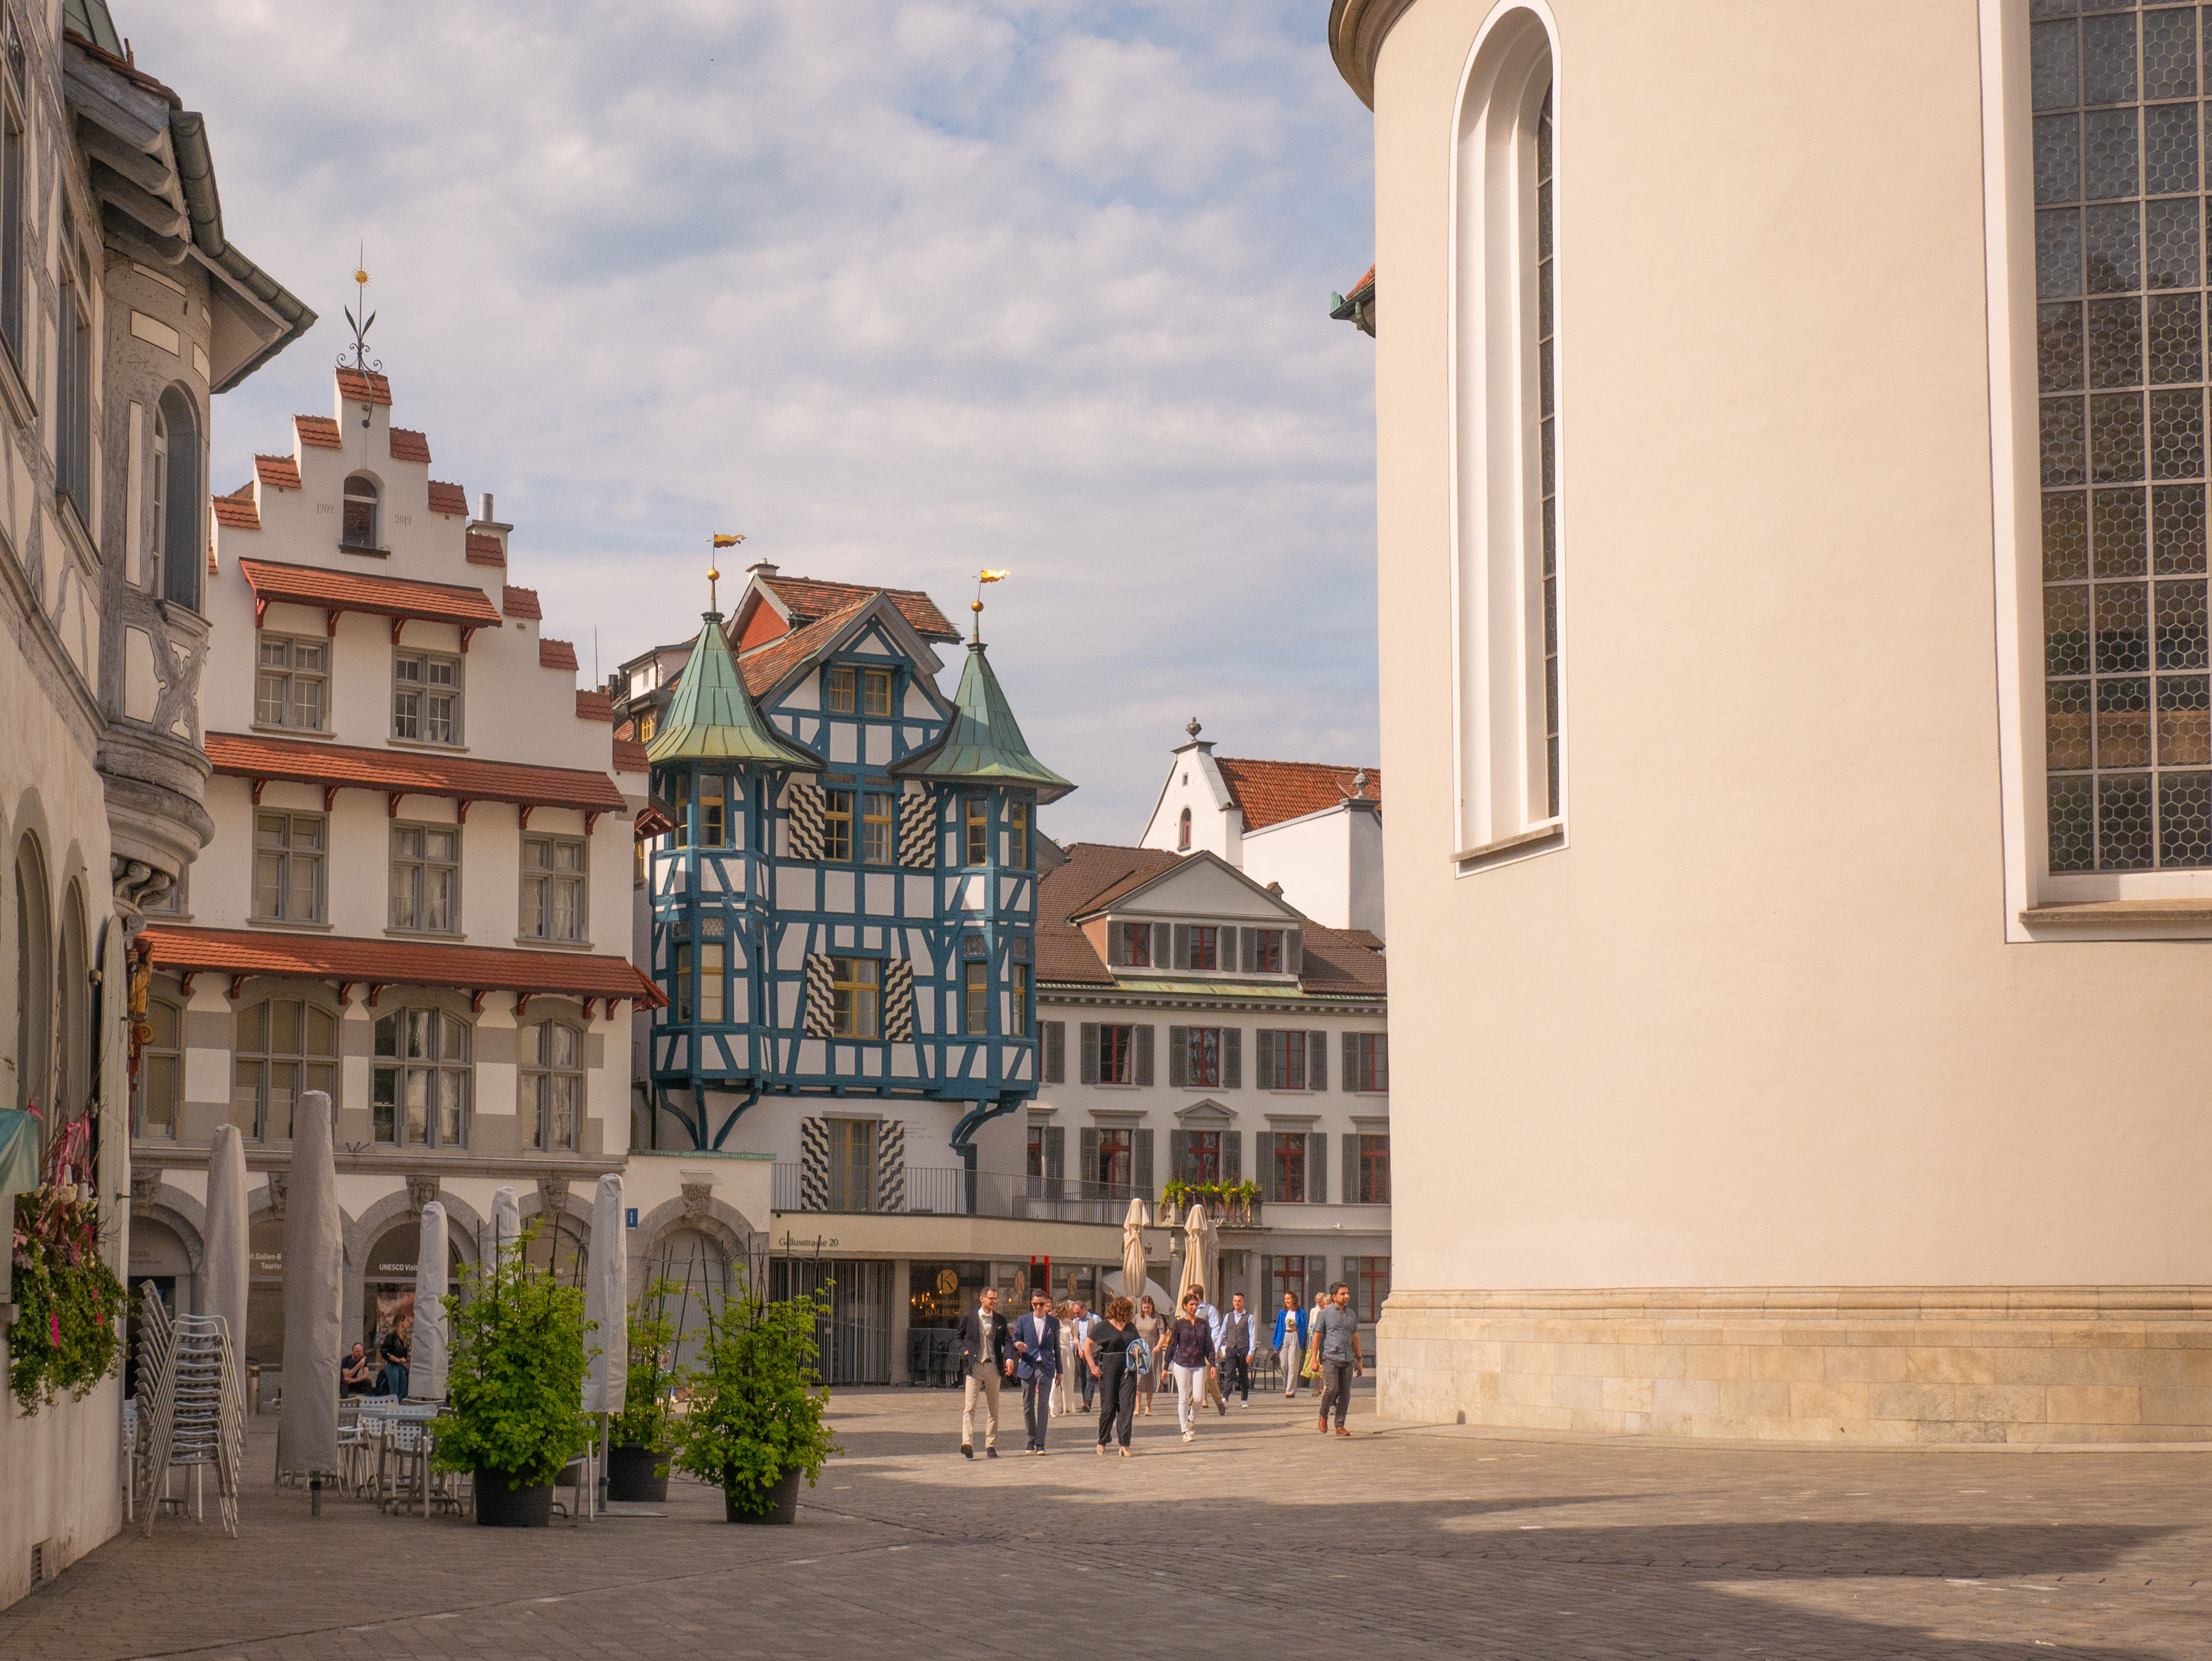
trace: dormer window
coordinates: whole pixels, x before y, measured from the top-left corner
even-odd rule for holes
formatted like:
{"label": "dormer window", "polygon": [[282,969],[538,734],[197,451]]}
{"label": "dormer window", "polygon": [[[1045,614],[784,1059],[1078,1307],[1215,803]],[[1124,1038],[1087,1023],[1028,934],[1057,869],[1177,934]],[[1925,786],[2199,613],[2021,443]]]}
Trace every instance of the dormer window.
{"label": "dormer window", "polygon": [[1190,809],[1187,806],[1182,810],[1179,819],[1177,849],[1178,852],[1188,852],[1192,847],[1193,815]]}
{"label": "dormer window", "polygon": [[378,549],[378,523],[379,487],[374,479],[362,473],[349,477],[344,484],[341,541],[346,548]]}

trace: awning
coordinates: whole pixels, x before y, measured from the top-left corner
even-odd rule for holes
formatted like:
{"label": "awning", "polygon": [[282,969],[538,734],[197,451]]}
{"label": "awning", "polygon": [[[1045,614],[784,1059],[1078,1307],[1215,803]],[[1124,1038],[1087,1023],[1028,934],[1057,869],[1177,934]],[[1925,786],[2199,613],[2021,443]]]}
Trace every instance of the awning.
{"label": "awning", "polygon": [[261,627],[268,605],[276,601],[325,610],[327,633],[334,636],[338,618],[348,611],[389,617],[395,645],[406,620],[423,620],[459,625],[463,653],[476,629],[502,627],[501,614],[480,588],[425,582],[252,559],[240,559],[239,568],[255,593],[256,625]]}
{"label": "awning", "polygon": [[623,811],[625,800],[613,781],[603,773],[398,751],[386,751],[211,732],[204,736],[204,747],[217,774],[249,778],[258,806],[263,784],[271,780],[319,785],[324,788],[325,812],[341,788],[366,788],[386,793],[388,817],[396,817],[404,795],[427,795],[455,800],[463,823],[471,801],[487,800],[518,805],[526,827],[532,807],[577,808],[586,814],[586,835],[598,813]]}
{"label": "awning", "polygon": [[609,1015],[623,1001],[659,1008],[667,998],[627,959],[620,957],[341,937],[154,925],[137,935],[133,948],[161,970],[190,979],[200,973],[228,976],[234,999],[250,977],[279,977],[334,982],[346,1002],[354,986],[362,987],[372,1008],[384,988],[404,985],[453,988],[470,992],[477,1011],[490,991],[514,994],[520,1008],[533,995],[573,996],[590,1005],[605,1001]]}

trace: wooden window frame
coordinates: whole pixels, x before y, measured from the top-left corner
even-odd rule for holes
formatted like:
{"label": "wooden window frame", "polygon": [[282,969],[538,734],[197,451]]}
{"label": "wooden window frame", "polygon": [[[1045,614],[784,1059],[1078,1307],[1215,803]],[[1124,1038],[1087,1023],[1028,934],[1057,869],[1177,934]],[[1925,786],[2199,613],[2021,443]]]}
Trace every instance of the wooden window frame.
{"label": "wooden window frame", "polygon": [[[331,642],[326,638],[293,636],[275,631],[257,631],[254,725],[292,731],[321,733],[331,730]],[[295,707],[295,689],[307,685],[316,689],[317,719],[310,723],[290,718]],[[302,667],[296,661],[298,655],[307,653],[315,654],[319,667]],[[283,648],[283,661],[272,665],[268,660],[271,646]],[[277,689],[276,714],[270,714],[268,691],[273,681]]]}
{"label": "wooden window frame", "polygon": [[[894,714],[894,674],[890,669],[865,668],[860,672],[860,713],[867,717],[886,719]],[[880,691],[880,708],[877,697]]]}
{"label": "wooden window frame", "polygon": [[975,794],[963,797],[963,864],[969,867],[987,866],[990,863],[989,835],[990,824],[989,800],[987,795]]}
{"label": "wooden window frame", "polygon": [[825,713],[848,715],[857,713],[857,685],[858,672],[854,665],[830,666],[825,672],[823,702]]}
{"label": "wooden window frame", "polygon": [[849,862],[853,858],[854,793],[851,788],[835,788],[823,790],[823,859],[832,862]]}
{"label": "wooden window frame", "polygon": [[[419,1005],[401,1007],[379,1014],[372,1025],[370,1112],[373,1143],[401,1148],[466,1148],[471,1141],[473,1098],[473,1028],[471,1023],[440,1007]],[[437,1099],[426,1103],[423,1140],[412,1141],[404,1135],[405,1081],[409,1074],[425,1074],[437,1086]],[[412,1017],[425,1017],[436,1037],[434,1056],[409,1056],[400,1053],[412,1031]],[[393,1025],[395,1050],[389,1055],[379,1050],[387,1023]],[[459,1035],[458,1056],[446,1056],[444,1040],[448,1031]],[[389,1108],[391,1136],[385,1136],[379,1110]],[[390,1101],[381,1099],[387,1077],[390,1081]],[[455,1127],[450,1135],[444,1118],[450,1113]]]}
{"label": "wooden window frame", "polygon": [[867,1042],[880,1040],[882,1027],[882,961],[870,956],[840,956],[832,958],[832,1033],[836,1038]]}
{"label": "wooden window frame", "polygon": [[[394,931],[414,934],[459,934],[464,932],[461,878],[463,865],[463,827],[456,824],[403,823],[392,824],[389,843],[388,927]],[[447,915],[443,927],[431,922],[430,887],[433,875],[442,873],[451,875],[447,897]],[[445,834],[453,837],[451,858],[434,858],[430,854],[431,838]],[[402,917],[403,881],[413,881],[410,915]],[[417,855],[403,849],[403,839],[411,837],[422,838],[422,851]]]}
{"label": "wooden window frame", "polygon": [[[233,1079],[230,1123],[237,1125],[237,1097],[244,1068],[258,1067],[252,1125],[237,1127],[249,1139],[265,1142],[289,1141],[290,1126],[281,1137],[270,1135],[270,1092],[271,1068],[288,1065],[295,1068],[295,1108],[300,1093],[313,1089],[325,1089],[337,1109],[342,1077],[343,1025],[340,1013],[305,999],[277,997],[259,1000],[239,1012],[233,1054]],[[301,1007],[299,1045],[296,1050],[279,1050],[273,1047],[276,1032],[274,1009],[280,1003]],[[311,1050],[314,1016],[319,1014],[329,1025],[331,1047],[326,1051]],[[249,1047],[244,1023],[258,1015],[260,1025],[259,1047]]]}
{"label": "wooden window frame", "polygon": [[1358,1136],[1358,1202],[1364,1204],[1391,1204],[1390,1181],[1390,1139],[1388,1134],[1360,1133]]}
{"label": "wooden window frame", "polygon": [[[1271,1178],[1275,1196],[1284,1203],[1304,1203],[1310,1189],[1309,1164],[1312,1155],[1310,1132],[1280,1132],[1274,1135],[1271,1153],[1273,1167]],[[1296,1193],[1291,1192],[1293,1174],[1296,1177]]]}
{"label": "wooden window frame", "polygon": [[990,978],[988,961],[968,959],[963,964],[962,1033],[964,1037],[989,1037],[989,1007]]}
{"label": "wooden window frame", "polygon": [[[589,1035],[580,1025],[566,1019],[549,1018],[524,1029],[532,1037],[526,1046],[532,1058],[523,1062],[520,1069],[522,1101],[533,1121],[530,1147],[536,1151],[580,1151],[583,1123],[587,1116],[587,1068],[586,1062]],[[573,1079],[572,1113],[568,1136],[564,1141],[554,1136],[552,1117],[556,1083]],[[574,1035],[577,1056],[573,1066],[563,1065],[548,1055],[556,1029]]]}
{"label": "wooden window frame", "polygon": [[[1135,1083],[1136,1066],[1136,1025],[1133,1023],[1100,1023],[1098,1029],[1098,1083],[1127,1086]],[[1118,1038],[1109,1039],[1109,1035],[1118,1035]]]}
{"label": "wooden window frame", "polygon": [[896,796],[889,791],[866,790],[860,793],[861,827],[860,863],[889,865],[896,861],[895,825],[896,817]]}
{"label": "wooden window frame", "polygon": [[[326,815],[266,808],[254,811],[253,860],[249,915],[254,921],[319,924],[327,919],[328,900],[329,824]],[[295,887],[294,861],[304,859],[313,866],[313,897],[308,916],[296,916],[289,908]],[[262,910],[262,870],[264,856],[276,860],[277,907],[273,912]],[[284,820],[283,842],[274,847],[264,847],[261,841],[265,820]],[[292,840],[301,824],[313,825],[317,838],[312,848],[295,847]]]}

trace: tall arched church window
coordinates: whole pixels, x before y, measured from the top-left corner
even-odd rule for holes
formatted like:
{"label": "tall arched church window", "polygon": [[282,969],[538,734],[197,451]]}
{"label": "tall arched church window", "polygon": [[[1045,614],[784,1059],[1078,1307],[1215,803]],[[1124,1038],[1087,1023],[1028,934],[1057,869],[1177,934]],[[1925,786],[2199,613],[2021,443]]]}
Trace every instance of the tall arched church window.
{"label": "tall arched church window", "polygon": [[52,1055],[54,1005],[46,989],[53,984],[51,909],[44,862],[37,844],[27,835],[19,844],[14,868],[14,924],[17,995],[14,1106],[20,1110],[35,1104],[52,1124],[49,1068]]}
{"label": "tall arched church window", "polygon": [[1177,851],[1188,851],[1192,845],[1193,815],[1189,807],[1184,807],[1179,815]]}
{"label": "tall arched church window", "polygon": [[199,608],[202,566],[206,548],[204,528],[205,496],[201,473],[202,439],[200,423],[194,404],[181,389],[173,386],[164,391],[156,409],[153,504],[149,532],[156,545],[161,594],[171,602],[196,611]]}
{"label": "tall arched church window", "polygon": [[1455,770],[1461,867],[1555,846],[1564,831],[1565,780],[1560,490],[1561,470],[1553,48],[1545,21],[1531,9],[1500,11],[1484,28],[1462,97],[1454,161],[1453,411],[1457,505],[1453,570],[1456,672]]}
{"label": "tall arched church window", "polygon": [[2199,21],[2196,7],[2103,7],[2032,24],[2046,783],[2049,868],[2053,873],[2200,868],[2212,866],[2212,630],[2208,626],[2203,228]]}
{"label": "tall arched church window", "polygon": [[365,473],[349,476],[344,484],[341,539],[347,548],[378,549],[378,514],[380,493],[377,483]]}

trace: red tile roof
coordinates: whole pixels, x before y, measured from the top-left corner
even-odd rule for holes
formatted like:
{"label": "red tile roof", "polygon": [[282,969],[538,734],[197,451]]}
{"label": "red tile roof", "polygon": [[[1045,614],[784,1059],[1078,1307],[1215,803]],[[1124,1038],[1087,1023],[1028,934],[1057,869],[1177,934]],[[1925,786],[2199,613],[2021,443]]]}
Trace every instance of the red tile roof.
{"label": "red tile roof", "polygon": [[749,691],[757,698],[765,695],[789,672],[824,648],[830,638],[874,598],[873,591],[862,591],[859,598],[840,610],[747,652],[737,660]]}
{"label": "red tile roof", "polygon": [[431,480],[428,484],[428,508],[430,511],[444,514],[465,514],[467,510],[465,493],[460,484]]}
{"label": "red tile roof", "polygon": [[228,776],[445,797],[459,800],[501,801],[520,806],[569,807],[593,812],[620,809],[622,795],[604,772],[488,761],[410,751],[380,750],[210,732],[203,745],[216,773]]}
{"label": "red tile roof", "polygon": [[432,459],[426,435],[419,431],[391,428],[389,431],[389,449],[392,459],[428,464]]}
{"label": "red tile roof", "polygon": [[538,594],[535,590],[504,585],[501,609],[506,617],[537,620],[543,619]]}
{"label": "red tile roof", "polygon": [[605,721],[611,725],[614,716],[612,703],[609,695],[602,691],[582,689],[576,692],[576,715],[578,719]]}
{"label": "red tile roof", "polygon": [[579,666],[573,644],[568,642],[542,637],[538,643],[540,667],[567,670],[574,673]]}
{"label": "red tile roof", "polygon": [[1367,800],[1379,803],[1382,794],[1379,766],[1364,769],[1313,764],[1217,757],[1216,764],[1249,831],[1335,806],[1353,794],[1353,775],[1364,770],[1368,776],[1363,792]]}
{"label": "red tile roof", "polygon": [[339,449],[343,446],[337,422],[332,418],[296,414],[294,418],[297,435],[301,442],[310,447]]}
{"label": "red tile roof", "polygon": [[465,538],[465,556],[468,563],[484,565],[502,566],[506,563],[505,551],[498,538],[470,532]]}
{"label": "red tile roof", "polygon": [[238,566],[255,593],[258,611],[271,601],[301,604],[336,613],[354,612],[456,624],[466,630],[501,626],[501,616],[481,589],[364,575],[246,558]]}
{"label": "red tile roof", "polygon": [[263,485],[296,490],[301,489],[301,480],[295,460],[290,457],[277,457],[256,454],[254,459],[257,478]]}
{"label": "red tile roof", "polygon": [[250,484],[240,496],[213,496],[211,500],[215,518],[219,525],[232,528],[259,530],[261,526],[258,505],[252,498]]}
{"label": "red tile roof", "polygon": [[890,598],[908,623],[926,639],[957,642],[962,637],[927,594],[922,592],[877,587],[808,578],[788,578],[775,575],[760,580],[792,613],[794,627],[847,610],[855,602],[881,593]]}
{"label": "red tile roof", "polygon": [[342,367],[337,369],[337,381],[340,392],[346,400],[389,405],[392,402],[390,382],[385,374]]}
{"label": "red tile roof", "polygon": [[165,925],[145,928],[137,945],[157,968],[174,971],[334,980],[369,987],[420,985],[632,1001],[645,1007],[663,1007],[667,999],[629,960],[620,957],[269,932],[211,929]]}
{"label": "red tile roof", "polygon": [[1366,273],[1346,292],[1346,299],[1357,300],[1364,293],[1371,293],[1375,288],[1376,267],[1371,264]]}
{"label": "red tile roof", "polygon": [[634,773],[643,774],[649,770],[646,746],[635,741],[617,739],[613,745],[612,770],[618,774]]}

